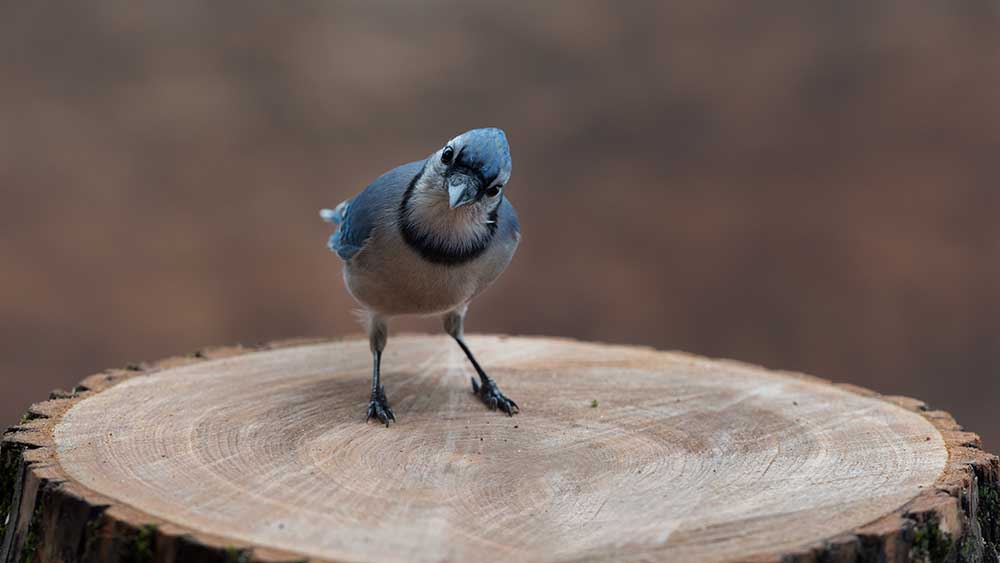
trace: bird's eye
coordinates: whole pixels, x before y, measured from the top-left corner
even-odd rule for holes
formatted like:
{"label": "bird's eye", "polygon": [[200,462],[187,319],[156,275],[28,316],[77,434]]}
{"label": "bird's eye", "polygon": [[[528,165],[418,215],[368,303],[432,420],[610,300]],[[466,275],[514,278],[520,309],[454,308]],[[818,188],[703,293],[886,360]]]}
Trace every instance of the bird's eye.
{"label": "bird's eye", "polygon": [[442,152],[441,157],[441,162],[446,165],[450,165],[454,157],[454,149],[450,146],[446,146]]}
{"label": "bird's eye", "polygon": [[487,189],[485,193],[489,197],[494,197],[498,195],[502,189],[503,185],[494,185]]}

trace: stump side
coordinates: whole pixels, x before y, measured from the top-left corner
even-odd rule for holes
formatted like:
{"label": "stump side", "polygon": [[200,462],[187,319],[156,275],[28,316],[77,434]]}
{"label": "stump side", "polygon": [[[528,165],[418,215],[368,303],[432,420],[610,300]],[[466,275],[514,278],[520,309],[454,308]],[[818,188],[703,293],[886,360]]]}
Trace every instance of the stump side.
{"label": "stump side", "polygon": [[[306,550],[282,551],[188,528],[133,508],[81,485],[61,467],[53,434],[66,411],[83,401],[138,376],[259,351],[302,346],[307,342],[295,341],[256,348],[226,348],[202,351],[189,357],[167,359],[159,363],[106,372],[89,377],[71,392],[55,392],[50,400],[32,406],[23,422],[4,434],[0,459],[0,517],[10,512],[1,531],[0,561],[117,561],[134,560],[181,561],[301,561]],[[753,560],[814,561],[924,560],[995,561],[1000,538],[997,458],[980,450],[978,436],[963,431],[947,413],[929,410],[922,402],[900,397],[884,397],[855,386],[835,386],[857,395],[891,403],[923,417],[939,431],[949,458],[937,480],[904,504],[869,523],[815,543],[779,553],[759,553]],[[796,374],[782,374],[818,384],[829,385],[821,380]],[[713,362],[720,366],[747,367],[733,362]],[[482,415],[499,424],[502,420],[485,411]],[[405,432],[405,419],[400,426],[386,432]]]}

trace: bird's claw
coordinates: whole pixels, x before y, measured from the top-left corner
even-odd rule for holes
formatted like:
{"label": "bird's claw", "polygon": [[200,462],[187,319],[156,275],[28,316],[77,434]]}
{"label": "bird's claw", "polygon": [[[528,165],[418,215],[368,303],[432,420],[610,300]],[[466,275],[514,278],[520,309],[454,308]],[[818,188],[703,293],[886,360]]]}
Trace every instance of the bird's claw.
{"label": "bird's claw", "polygon": [[384,391],[384,386],[380,385],[377,392],[372,395],[368,408],[366,420],[376,418],[388,427],[390,420],[395,422],[395,418],[386,398]]}
{"label": "bird's claw", "polygon": [[519,407],[514,401],[503,395],[492,379],[486,379],[481,386],[475,378],[471,378],[473,392],[489,407],[493,410],[499,409],[511,416],[519,411]]}

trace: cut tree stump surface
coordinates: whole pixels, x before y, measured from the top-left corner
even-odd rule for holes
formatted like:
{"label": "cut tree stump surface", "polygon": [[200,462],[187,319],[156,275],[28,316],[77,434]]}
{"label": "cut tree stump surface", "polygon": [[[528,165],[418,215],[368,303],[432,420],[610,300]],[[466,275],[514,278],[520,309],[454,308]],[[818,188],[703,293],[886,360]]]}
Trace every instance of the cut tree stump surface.
{"label": "cut tree stump surface", "polygon": [[1,561],[32,555],[38,560],[191,560],[540,561],[624,559],[687,561],[769,560],[892,561],[915,559],[995,560],[997,536],[997,459],[979,449],[977,436],[962,431],[946,413],[928,410],[917,400],[890,397],[801,375],[676,353],[557,339],[472,336],[468,341],[486,369],[522,408],[513,418],[490,411],[470,393],[471,366],[449,338],[416,335],[392,337],[383,360],[383,381],[398,422],[389,428],[363,421],[370,389],[371,358],[366,340],[351,340],[251,349],[223,349],[90,377],[75,391],[34,406],[23,424],[5,434],[3,459],[9,509]]}

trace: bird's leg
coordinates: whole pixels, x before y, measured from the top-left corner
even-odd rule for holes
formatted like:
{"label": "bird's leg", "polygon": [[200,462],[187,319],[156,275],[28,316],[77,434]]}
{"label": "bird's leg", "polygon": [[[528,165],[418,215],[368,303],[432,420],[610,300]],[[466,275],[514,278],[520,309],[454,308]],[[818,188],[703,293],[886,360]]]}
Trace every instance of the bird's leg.
{"label": "bird's leg", "polygon": [[466,306],[446,314],[444,321],[445,330],[452,336],[464,352],[472,364],[480,379],[478,383],[473,377],[471,381],[473,392],[488,406],[494,410],[498,408],[511,416],[520,410],[515,402],[504,395],[499,389],[494,380],[487,375],[478,362],[464,340],[464,319]]}
{"label": "bird's leg", "polygon": [[370,345],[373,356],[374,365],[371,396],[367,412],[367,419],[376,418],[388,427],[390,420],[395,421],[394,415],[385,396],[384,387],[380,383],[380,368],[381,356],[387,340],[387,326],[384,320],[373,314],[369,320],[369,329]]}

